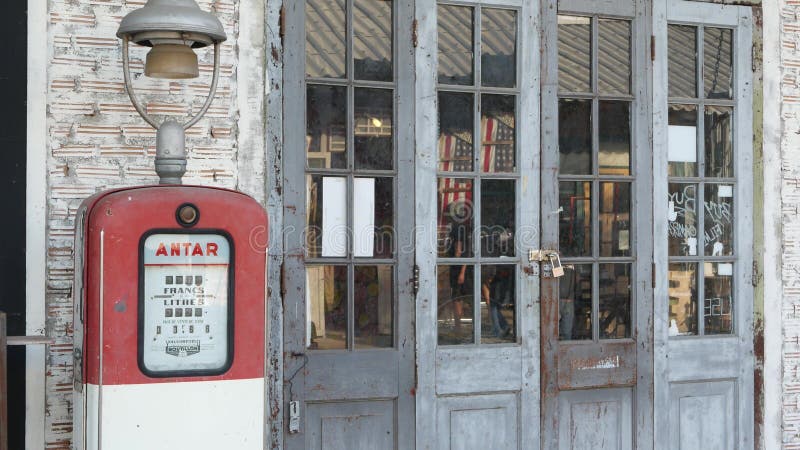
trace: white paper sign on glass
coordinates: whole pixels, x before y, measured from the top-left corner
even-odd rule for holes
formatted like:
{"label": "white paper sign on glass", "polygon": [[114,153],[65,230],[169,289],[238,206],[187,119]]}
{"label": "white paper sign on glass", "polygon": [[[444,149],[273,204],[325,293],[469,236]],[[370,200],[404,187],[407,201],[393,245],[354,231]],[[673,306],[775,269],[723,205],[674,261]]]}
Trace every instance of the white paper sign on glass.
{"label": "white paper sign on glass", "polygon": [[347,199],[346,179],[342,177],[323,177],[322,228],[322,257],[345,257],[347,249],[346,197]]}
{"label": "white paper sign on glass", "polygon": [[690,126],[668,125],[668,160],[671,162],[697,162],[697,131],[695,126]]}
{"label": "white paper sign on glass", "polygon": [[354,202],[355,208],[353,208],[354,240],[354,257],[372,257],[374,253],[375,217],[375,178],[354,178]]}
{"label": "white paper sign on glass", "polygon": [[229,315],[229,269],[231,262],[231,248],[227,237],[216,234],[151,234],[143,243],[143,313],[139,318],[144,322],[140,326],[143,369],[154,374],[169,372],[212,372],[224,369],[229,360],[229,335],[231,319]]}

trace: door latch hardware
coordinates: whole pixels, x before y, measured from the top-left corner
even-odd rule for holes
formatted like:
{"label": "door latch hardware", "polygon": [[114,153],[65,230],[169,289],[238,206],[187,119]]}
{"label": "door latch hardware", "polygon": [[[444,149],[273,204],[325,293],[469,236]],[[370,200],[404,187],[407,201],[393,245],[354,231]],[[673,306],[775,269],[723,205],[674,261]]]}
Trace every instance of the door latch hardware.
{"label": "door latch hardware", "polygon": [[558,252],[554,250],[536,249],[530,249],[528,257],[530,262],[543,262],[542,267],[542,275],[544,278],[561,277],[565,275],[565,268],[562,264]]}
{"label": "door latch hardware", "polygon": [[549,261],[551,254],[557,254],[557,252],[553,250],[539,249],[530,249],[528,257],[529,257],[529,262],[540,262]]}
{"label": "door latch hardware", "polygon": [[418,293],[420,285],[420,270],[418,265],[415,265],[413,271],[413,292],[415,296]]}
{"label": "door latch hardware", "polygon": [[299,401],[294,400],[289,403],[289,432],[292,434],[298,433],[300,430],[300,408]]}

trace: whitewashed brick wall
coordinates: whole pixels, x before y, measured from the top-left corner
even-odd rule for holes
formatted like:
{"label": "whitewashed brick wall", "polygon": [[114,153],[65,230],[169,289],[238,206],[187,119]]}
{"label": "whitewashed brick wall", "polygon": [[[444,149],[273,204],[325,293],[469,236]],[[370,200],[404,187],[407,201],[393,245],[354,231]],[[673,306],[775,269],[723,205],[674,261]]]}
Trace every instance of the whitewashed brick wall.
{"label": "whitewashed brick wall", "polygon": [[[783,401],[782,405],[783,419],[783,445],[785,449],[800,449],[800,133],[800,2],[793,0],[782,0],[780,13],[781,37],[780,74],[765,74],[765,76],[780,76],[782,99],[781,109],[782,129],[781,137],[783,250],[782,254],[783,302]],[[778,349],[765,349],[769,352]]]}
{"label": "whitewashed brick wall", "polygon": [[[70,449],[72,428],[72,340],[71,293],[73,272],[72,251],[75,213],[83,199],[99,191],[114,187],[156,183],[157,179],[153,166],[155,132],[137,114],[131,105],[123,86],[121,43],[115,36],[120,20],[130,11],[144,5],[145,0],[50,0],[48,35],[49,53],[47,110],[48,124],[48,246],[46,292],[47,334],[57,342],[49,347],[47,359],[45,438],[47,449]],[[222,46],[221,76],[218,94],[206,117],[187,132],[188,167],[184,183],[231,187],[237,187],[237,48],[239,0],[199,0],[201,9],[215,13],[223,23],[229,40]],[[211,51],[199,50],[201,78],[185,81],[151,80],[142,76],[145,49],[132,47],[132,68],[137,92],[151,114],[184,117],[197,111],[203,105],[211,77],[213,55]]]}

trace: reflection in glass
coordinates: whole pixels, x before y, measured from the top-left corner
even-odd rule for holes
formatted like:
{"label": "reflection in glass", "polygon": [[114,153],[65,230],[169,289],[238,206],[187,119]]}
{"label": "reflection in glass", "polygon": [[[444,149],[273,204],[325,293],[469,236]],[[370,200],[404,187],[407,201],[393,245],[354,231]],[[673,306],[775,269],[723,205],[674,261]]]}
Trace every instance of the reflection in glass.
{"label": "reflection in glass", "polygon": [[693,26],[675,25],[668,25],[668,97],[696,98],[697,94],[697,28]]}
{"label": "reflection in glass", "polygon": [[511,10],[483,8],[481,20],[481,82],[483,86],[498,87],[514,87],[516,83],[516,12]]}
{"label": "reflection in glass", "polygon": [[668,188],[668,218],[668,248],[670,256],[693,256],[698,255],[697,212],[697,185],[687,184],[669,183]]}
{"label": "reflection in glass", "polygon": [[485,265],[480,267],[481,273],[481,285],[480,289],[481,295],[480,303],[481,313],[481,343],[490,343],[515,342],[515,289],[516,265]]}
{"label": "reflection in glass", "polygon": [[306,0],[306,76],[313,77],[342,78],[346,76],[346,33],[345,0]]}
{"label": "reflection in glass", "polygon": [[731,107],[711,106],[706,106],[705,111],[704,123],[705,133],[705,175],[708,177],[715,177],[730,178],[734,176],[733,169],[732,118],[733,111]]}
{"label": "reflection in glass", "polygon": [[347,250],[347,231],[346,182],[346,177],[330,177],[319,175],[307,175],[307,196],[306,213],[307,217],[306,240],[306,252],[309,257],[345,257]]}
{"label": "reflection in glass", "polygon": [[717,334],[728,334],[732,332],[732,307],[733,263],[705,263],[704,268],[704,320],[704,334],[710,335]]}
{"label": "reflection in glass", "polygon": [[688,105],[670,104],[668,115],[668,176],[697,176],[697,110],[695,105]]}
{"label": "reflection in glass", "polygon": [[728,256],[733,255],[733,238],[733,185],[718,184],[705,184],[704,225],[705,230],[704,239],[705,255],[712,256]]}
{"label": "reflection in glass", "polygon": [[376,178],[375,185],[375,240],[373,258],[392,258],[394,253],[394,179],[390,178]]}
{"label": "reflection in glass", "polygon": [[559,203],[561,210],[559,217],[559,247],[563,256],[592,256],[592,245],[591,182],[559,182]]}
{"label": "reflection in glass", "polygon": [[631,183],[618,183],[604,182],[600,184],[600,204],[599,219],[600,233],[599,237],[600,243],[600,257],[630,256],[631,252],[630,244],[631,216]]}
{"label": "reflection in glass", "polygon": [[447,178],[438,178],[438,222],[438,257],[464,258],[473,256],[474,205],[473,198],[473,181],[469,179]]}
{"label": "reflection in glass", "polygon": [[558,42],[559,64],[558,78],[560,92],[591,92],[591,59],[592,55],[591,46],[591,18],[559,15],[558,20]]}
{"label": "reflection in glass", "polygon": [[392,81],[393,77],[392,62],[392,0],[353,0],[353,43],[354,75],[357,80]]}
{"label": "reflection in glass", "polygon": [[346,87],[340,86],[308,85],[307,90],[307,126],[306,149],[308,168],[328,168],[345,169],[347,162],[347,141],[346,137],[347,103]]}
{"label": "reflection in glass", "polygon": [[559,278],[559,339],[564,340],[592,340],[592,265],[577,265],[565,267],[565,275]]}
{"label": "reflection in glass", "polygon": [[619,101],[599,101],[599,153],[598,157],[599,163],[599,174],[604,175],[630,175],[630,150],[631,146],[630,123],[630,103]]}
{"label": "reflection in glass", "polygon": [[515,96],[499,95],[481,95],[481,170],[489,173],[513,172],[515,168]]}
{"label": "reflection in glass", "polygon": [[355,88],[354,93],[354,107],[355,111],[354,126],[354,150],[355,168],[365,170],[391,170],[393,166],[393,90],[379,89]]}
{"label": "reflection in glass", "polygon": [[306,336],[308,348],[321,350],[340,349],[346,349],[347,343],[347,266],[306,266],[306,294],[308,306],[308,312]]}
{"label": "reflection in glass", "polygon": [[599,323],[600,339],[618,339],[631,337],[631,285],[632,281],[630,264],[600,264],[599,293]]}
{"label": "reflection in glass", "polygon": [[460,172],[473,171],[473,155],[474,107],[472,94],[445,92],[439,92],[439,171],[450,172]]}
{"label": "reflection in glass", "polygon": [[631,67],[631,22],[623,20],[599,19],[598,24],[598,89],[601,94],[630,94]]}
{"label": "reflection in glass", "polygon": [[438,306],[437,318],[438,326],[438,345],[470,344],[474,342],[474,267],[470,265],[441,265],[437,266]]}
{"label": "reflection in glass", "polygon": [[481,256],[488,257],[514,256],[515,216],[515,182],[511,180],[496,180],[482,179],[481,184],[481,227],[480,231],[481,247]]}
{"label": "reflection in glass", "polygon": [[560,158],[559,171],[560,175],[592,174],[592,126],[591,122],[592,108],[590,100],[583,100],[561,99],[559,103],[559,150]]}
{"label": "reflection in glass", "polygon": [[393,346],[393,267],[388,265],[378,265],[376,266],[355,266],[354,273],[354,339],[356,348],[388,348]]}
{"label": "reflection in glass", "polygon": [[703,71],[704,77],[704,89],[706,98],[715,99],[721,98],[728,99],[732,98],[732,57],[733,53],[732,44],[733,30],[707,27],[704,30],[704,63]]}
{"label": "reflection in glass", "polygon": [[697,263],[671,263],[668,270],[669,296],[669,336],[697,334],[697,270]]}
{"label": "reflection in glass", "polygon": [[473,85],[473,9],[469,7],[446,5],[438,5],[438,82],[442,84]]}

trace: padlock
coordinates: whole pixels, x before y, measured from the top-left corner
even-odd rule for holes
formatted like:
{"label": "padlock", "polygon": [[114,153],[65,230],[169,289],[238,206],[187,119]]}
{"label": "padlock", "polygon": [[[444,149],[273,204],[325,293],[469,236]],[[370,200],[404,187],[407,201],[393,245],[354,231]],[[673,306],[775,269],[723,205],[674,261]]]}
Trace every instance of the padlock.
{"label": "padlock", "polygon": [[559,255],[556,253],[550,253],[549,257],[552,267],[552,276],[557,278],[564,276],[565,273],[564,268],[561,263]]}

